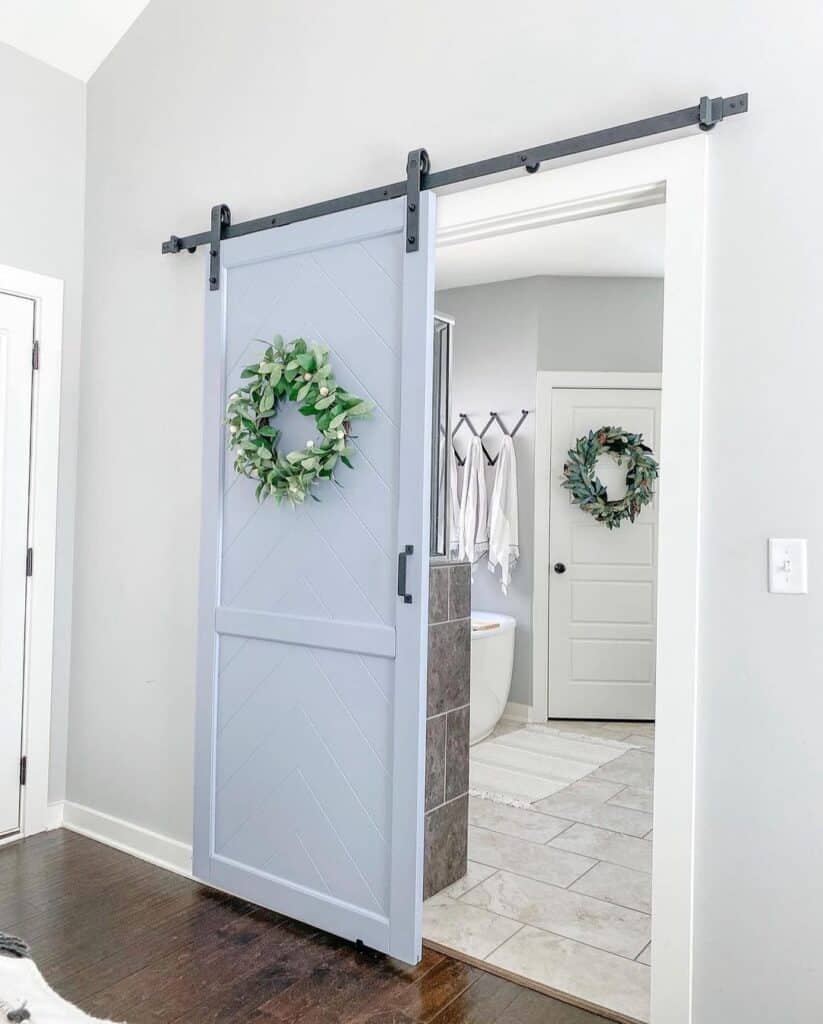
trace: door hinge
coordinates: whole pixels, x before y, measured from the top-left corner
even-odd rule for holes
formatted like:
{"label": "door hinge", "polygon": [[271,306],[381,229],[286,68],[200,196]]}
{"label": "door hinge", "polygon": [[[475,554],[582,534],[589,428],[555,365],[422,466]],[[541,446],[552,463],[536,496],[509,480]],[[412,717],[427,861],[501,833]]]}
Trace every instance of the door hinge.
{"label": "door hinge", "polygon": [[27,777],[27,756],[23,755],[20,760],[20,772],[19,777],[20,785],[26,785]]}
{"label": "door hinge", "polygon": [[40,366],[40,352],[39,341],[35,341],[33,344],[32,353],[32,370],[39,370]]}
{"label": "door hinge", "polygon": [[33,550],[30,546],[27,550],[26,559],[26,576],[30,578],[33,574]]}

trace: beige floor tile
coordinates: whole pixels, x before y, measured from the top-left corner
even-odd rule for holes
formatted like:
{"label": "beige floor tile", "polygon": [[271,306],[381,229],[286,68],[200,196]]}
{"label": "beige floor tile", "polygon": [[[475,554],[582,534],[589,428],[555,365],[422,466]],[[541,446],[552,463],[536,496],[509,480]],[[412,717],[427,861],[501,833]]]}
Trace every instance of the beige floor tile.
{"label": "beige floor tile", "polygon": [[524,728],[524,723],[502,718],[492,732],[489,738],[493,739],[510,733],[518,731]]}
{"label": "beige floor tile", "polygon": [[605,862],[601,862],[570,886],[572,890],[618,905],[636,910],[647,914],[651,913],[651,875],[643,871],[639,871]]}
{"label": "beige floor tile", "polygon": [[640,955],[636,958],[637,962],[651,966],[651,954],[652,946],[650,942],[649,945],[642,951]]}
{"label": "beige floor tile", "polygon": [[469,827],[468,850],[469,859],[491,867],[500,868],[559,886],[568,886],[596,863],[594,859],[480,828]]}
{"label": "beige floor tile", "polygon": [[532,927],[526,927],[508,940],[488,958],[488,962],[511,972],[523,975],[541,983],[642,1021],[649,1021],[650,970],[644,965]]}
{"label": "beige floor tile", "polygon": [[598,768],[592,773],[592,778],[613,782],[623,783],[628,786],[650,790],[653,789],[654,757],[653,753],[637,749],[632,749],[609,763]]}
{"label": "beige floor tile", "polygon": [[631,787],[627,787],[617,792],[617,794],[607,800],[609,803],[614,805],[652,813],[653,809],[653,791]]}
{"label": "beige floor tile", "polygon": [[654,740],[647,736],[640,734],[633,734],[623,739],[626,744],[650,751],[654,751]]}
{"label": "beige floor tile", "polygon": [[502,870],[468,892],[460,901],[493,913],[544,929],[632,959],[646,946],[650,939],[650,917],[646,914]]}
{"label": "beige floor tile", "polygon": [[626,788],[623,784],[594,779],[590,775],[578,781],[568,785],[564,791],[576,794],[591,801],[604,803]]}
{"label": "beige floor tile", "polygon": [[469,824],[539,844],[546,843],[568,827],[568,821],[530,810],[511,806],[475,797],[469,797]]}
{"label": "beige floor tile", "polygon": [[575,824],[550,842],[550,846],[576,853],[597,860],[604,861],[641,871],[651,872],[652,858],[652,844],[644,839],[627,836],[583,824]]}
{"label": "beige floor tile", "polygon": [[615,721],[613,722],[601,723],[608,732],[615,736],[642,735],[653,739],[655,734],[655,724],[648,722]]}
{"label": "beige floor tile", "polygon": [[579,786],[570,786],[534,804],[535,809],[557,817],[598,827],[615,832],[640,838],[646,835],[652,827],[652,814],[604,802],[594,797]]}
{"label": "beige floor tile", "polygon": [[467,864],[467,872],[465,876],[444,889],[440,893],[456,899],[493,874],[496,868],[474,862],[469,860]]}
{"label": "beige floor tile", "polygon": [[498,946],[517,932],[522,926],[517,922],[455,900],[440,893],[423,903],[423,937],[478,959],[484,959]]}

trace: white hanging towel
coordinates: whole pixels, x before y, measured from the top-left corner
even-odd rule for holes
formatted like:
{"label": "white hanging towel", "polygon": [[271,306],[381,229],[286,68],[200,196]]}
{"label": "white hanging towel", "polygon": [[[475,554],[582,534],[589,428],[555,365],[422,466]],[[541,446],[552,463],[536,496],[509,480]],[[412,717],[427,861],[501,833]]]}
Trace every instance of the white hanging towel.
{"label": "white hanging towel", "polygon": [[503,593],[507,593],[512,571],[519,559],[517,475],[516,459],[511,436],[504,436],[496,464],[496,471],[489,508],[489,571],[493,573],[499,564],[501,571],[501,582]]}
{"label": "white hanging towel", "polygon": [[456,454],[453,443],[449,441],[447,446],[449,463],[448,531],[448,548],[450,556],[454,557],[458,554],[460,545],[461,504],[458,481],[458,467]]}
{"label": "white hanging towel", "polygon": [[460,510],[460,521],[458,558],[467,559],[474,565],[489,551],[488,516],[485,471],[486,460],[479,437],[473,436],[470,441],[465,459],[463,482]]}

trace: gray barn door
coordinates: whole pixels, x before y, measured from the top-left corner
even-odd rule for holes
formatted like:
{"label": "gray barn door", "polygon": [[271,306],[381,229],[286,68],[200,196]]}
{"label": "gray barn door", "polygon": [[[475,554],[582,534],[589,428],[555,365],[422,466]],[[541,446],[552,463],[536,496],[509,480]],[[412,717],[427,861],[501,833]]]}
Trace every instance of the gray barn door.
{"label": "gray barn door", "polygon": [[[414,963],[420,955],[429,478],[434,197],[426,194],[418,253],[405,253],[404,200],[399,199],[223,242],[220,287],[207,300],[194,868],[197,877],[268,907]],[[253,483],[236,475],[225,443],[224,404],[244,369],[278,333],[288,340],[300,337],[328,347],[338,383],[376,404],[372,418],[358,422],[354,471],[341,469],[342,488],[328,482],[319,497],[296,508],[256,501]],[[302,447],[314,432],[311,418],[296,426],[284,412],[285,448]],[[406,582],[411,604],[397,595],[398,552],[413,545]]]}

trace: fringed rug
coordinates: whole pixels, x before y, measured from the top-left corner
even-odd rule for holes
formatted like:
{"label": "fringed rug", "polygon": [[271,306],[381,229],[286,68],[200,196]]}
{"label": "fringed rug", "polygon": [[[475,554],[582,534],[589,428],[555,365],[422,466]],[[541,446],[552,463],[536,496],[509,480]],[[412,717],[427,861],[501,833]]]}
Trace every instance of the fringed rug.
{"label": "fringed rug", "polygon": [[[554,794],[626,752],[637,748],[640,744],[623,742],[609,734],[609,726],[583,722],[570,729],[554,727],[551,723],[529,723],[516,728],[506,728],[471,746],[469,795],[518,808],[530,808],[533,804]],[[632,725],[628,722],[624,732],[631,733]]]}
{"label": "fringed rug", "polygon": [[32,1024],[79,1024],[83,1022],[96,1022],[100,1024],[115,1024],[110,1021],[103,1021],[89,1016],[63,999],[50,988],[31,959],[28,947],[22,940],[0,933],[0,1024],[28,1022]]}

